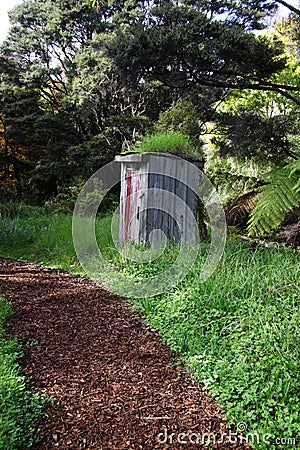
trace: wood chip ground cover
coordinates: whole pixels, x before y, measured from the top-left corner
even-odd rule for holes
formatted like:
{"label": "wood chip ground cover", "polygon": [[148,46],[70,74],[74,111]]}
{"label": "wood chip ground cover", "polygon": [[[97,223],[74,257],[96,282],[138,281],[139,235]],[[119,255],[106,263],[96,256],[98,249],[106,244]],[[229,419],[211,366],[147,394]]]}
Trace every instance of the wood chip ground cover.
{"label": "wood chip ground cover", "polygon": [[[46,392],[56,400],[48,407],[41,423],[40,442],[33,448],[43,450],[58,449],[154,449],[206,448],[201,442],[206,440],[205,434],[213,433],[216,440],[220,439],[222,434],[229,434],[220,408],[201,386],[194,382],[177,363],[179,357],[163,343],[157,333],[149,328],[131,309],[127,301],[109,293],[87,278],[62,271],[0,257],[0,284],[2,293],[13,305],[16,313],[9,326],[9,331],[23,341],[37,344],[28,347],[25,358],[21,362],[24,373],[32,378],[32,389]],[[223,443],[212,443],[207,448],[250,448],[247,444],[230,442],[225,438]]]}

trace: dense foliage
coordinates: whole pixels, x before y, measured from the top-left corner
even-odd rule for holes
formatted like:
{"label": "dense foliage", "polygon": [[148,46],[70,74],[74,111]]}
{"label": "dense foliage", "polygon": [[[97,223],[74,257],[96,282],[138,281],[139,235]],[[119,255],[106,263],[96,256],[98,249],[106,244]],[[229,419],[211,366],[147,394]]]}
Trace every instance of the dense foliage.
{"label": "dense foliage", "polygon": [[[42,202],[64,191],[82,177],[86,178],[122,150],[129,150],[134,143],[153,130],[185,132],[192,138],[196,147],[201,147],[201,135],[208,122],[214,121],[223,137],[216,141],[223,155],[230,153],[249,158],[254,151],[247,152],[247,142],[255,141],[258,156],[279,161],[282,154],[288,154],[286,129],[292,122],[276,115],[267,119],[252,111],[238,116],[218,109],[233,94],[239,100],[245,88],[262,95],[284,99],[295,112],[299,105],[297,94],[299,86],[295,78],[281,76],[290,66],[283,38],[278,34],[272,37],[256,32],[265,27],[265,20],[275,13],[279,2],[249,0],[236,2],[198,0],[179,3],[167,0],[148,3],[134,0],[102,2],[34,0],[25,2],[13,9],[10,15],[12,26],[8,38],[0,48],[0,87],[2,100],[0,110],[0,151],[1,155],[0,180],[3,193]],[[297,40],[297,25],[288,26],[289,41]],[[184,125],[183,111],[193,119],[193,125]],[[267,147],[271,135],[275,145]],[[228,148],[228,138],[233,135],[232,145]],[[294,61],[294,71],[299,64]]]}

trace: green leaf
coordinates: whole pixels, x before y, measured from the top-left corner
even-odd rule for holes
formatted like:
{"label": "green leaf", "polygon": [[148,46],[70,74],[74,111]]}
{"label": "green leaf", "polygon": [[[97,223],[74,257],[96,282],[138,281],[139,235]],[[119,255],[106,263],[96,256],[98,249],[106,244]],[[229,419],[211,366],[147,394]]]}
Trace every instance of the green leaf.
{"label": "green leaf", "polygon": [[300,193],[299,176],[296,167],[300,166],[300,161],[296,162],[291,170],[292,165],[288,165],[284,168],[275,170],[269,173],[266,182],[266,184],[259,189],[256,199],[256,206],[251,213],[248,228],[248,233],[252,235],[262,235],[267,234],[279,227],[284,218],[285,212],[299,205],[300,201]]}

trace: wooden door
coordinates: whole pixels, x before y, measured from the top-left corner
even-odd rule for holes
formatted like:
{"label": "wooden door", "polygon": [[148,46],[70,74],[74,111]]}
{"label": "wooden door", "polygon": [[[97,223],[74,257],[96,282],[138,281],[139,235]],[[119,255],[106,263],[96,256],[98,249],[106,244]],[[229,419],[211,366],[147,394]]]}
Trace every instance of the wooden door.
{"label": "wooden door", "polygon": [[142,182],[143,174],[142,170],[135,169],[131,168],[126,168],[125,183],[124,202],[125,200],[124,217],[124,242],[133,241],[131,242],[139,243],[140,227],[140,214],[142,191]]}

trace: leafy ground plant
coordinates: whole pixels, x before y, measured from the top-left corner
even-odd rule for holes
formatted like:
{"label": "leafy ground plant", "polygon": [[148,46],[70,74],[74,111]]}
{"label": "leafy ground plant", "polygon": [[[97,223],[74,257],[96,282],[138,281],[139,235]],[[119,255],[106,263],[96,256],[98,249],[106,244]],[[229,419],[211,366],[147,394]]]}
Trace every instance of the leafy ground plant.
{"label": "leafy ground plant", "polygon": [[11,304],[0,296],[0,449],[12,449],[16,450],[20,449],[29,448],[36,442],[38,429],[37,425],[42,412],[46,397],[38,393],[32,393],[29,388],[27,379],[22,375],[17,361],[22,355],[22,351],[21,346],[16,339],[9,339],[4,330],[4,323],[13,313]]}
{"label": "leafy ground plant", "polygon": [[[183,360],[194,374],[210,391],[224,408],[231,424],[243,424],[243,432],[256,449],[269,449],[300,448],[299,440],[300,430],[299,410],[300,396],[300,374],[299,287],[300,269],[298,255],[290,251],[281,251],[274,249],[254,250],[233,240],[227,246],[226,254],[220,266],[211,278],[204,283],[198,282],[202,263],[201,257],[183,283],[174,290],[159,297],[150,299],[135,300],[137,307],[145,313],[147,321],[158,330],[171,347],[182,355]],[[138,271],[136,264],[131,270]]]}

